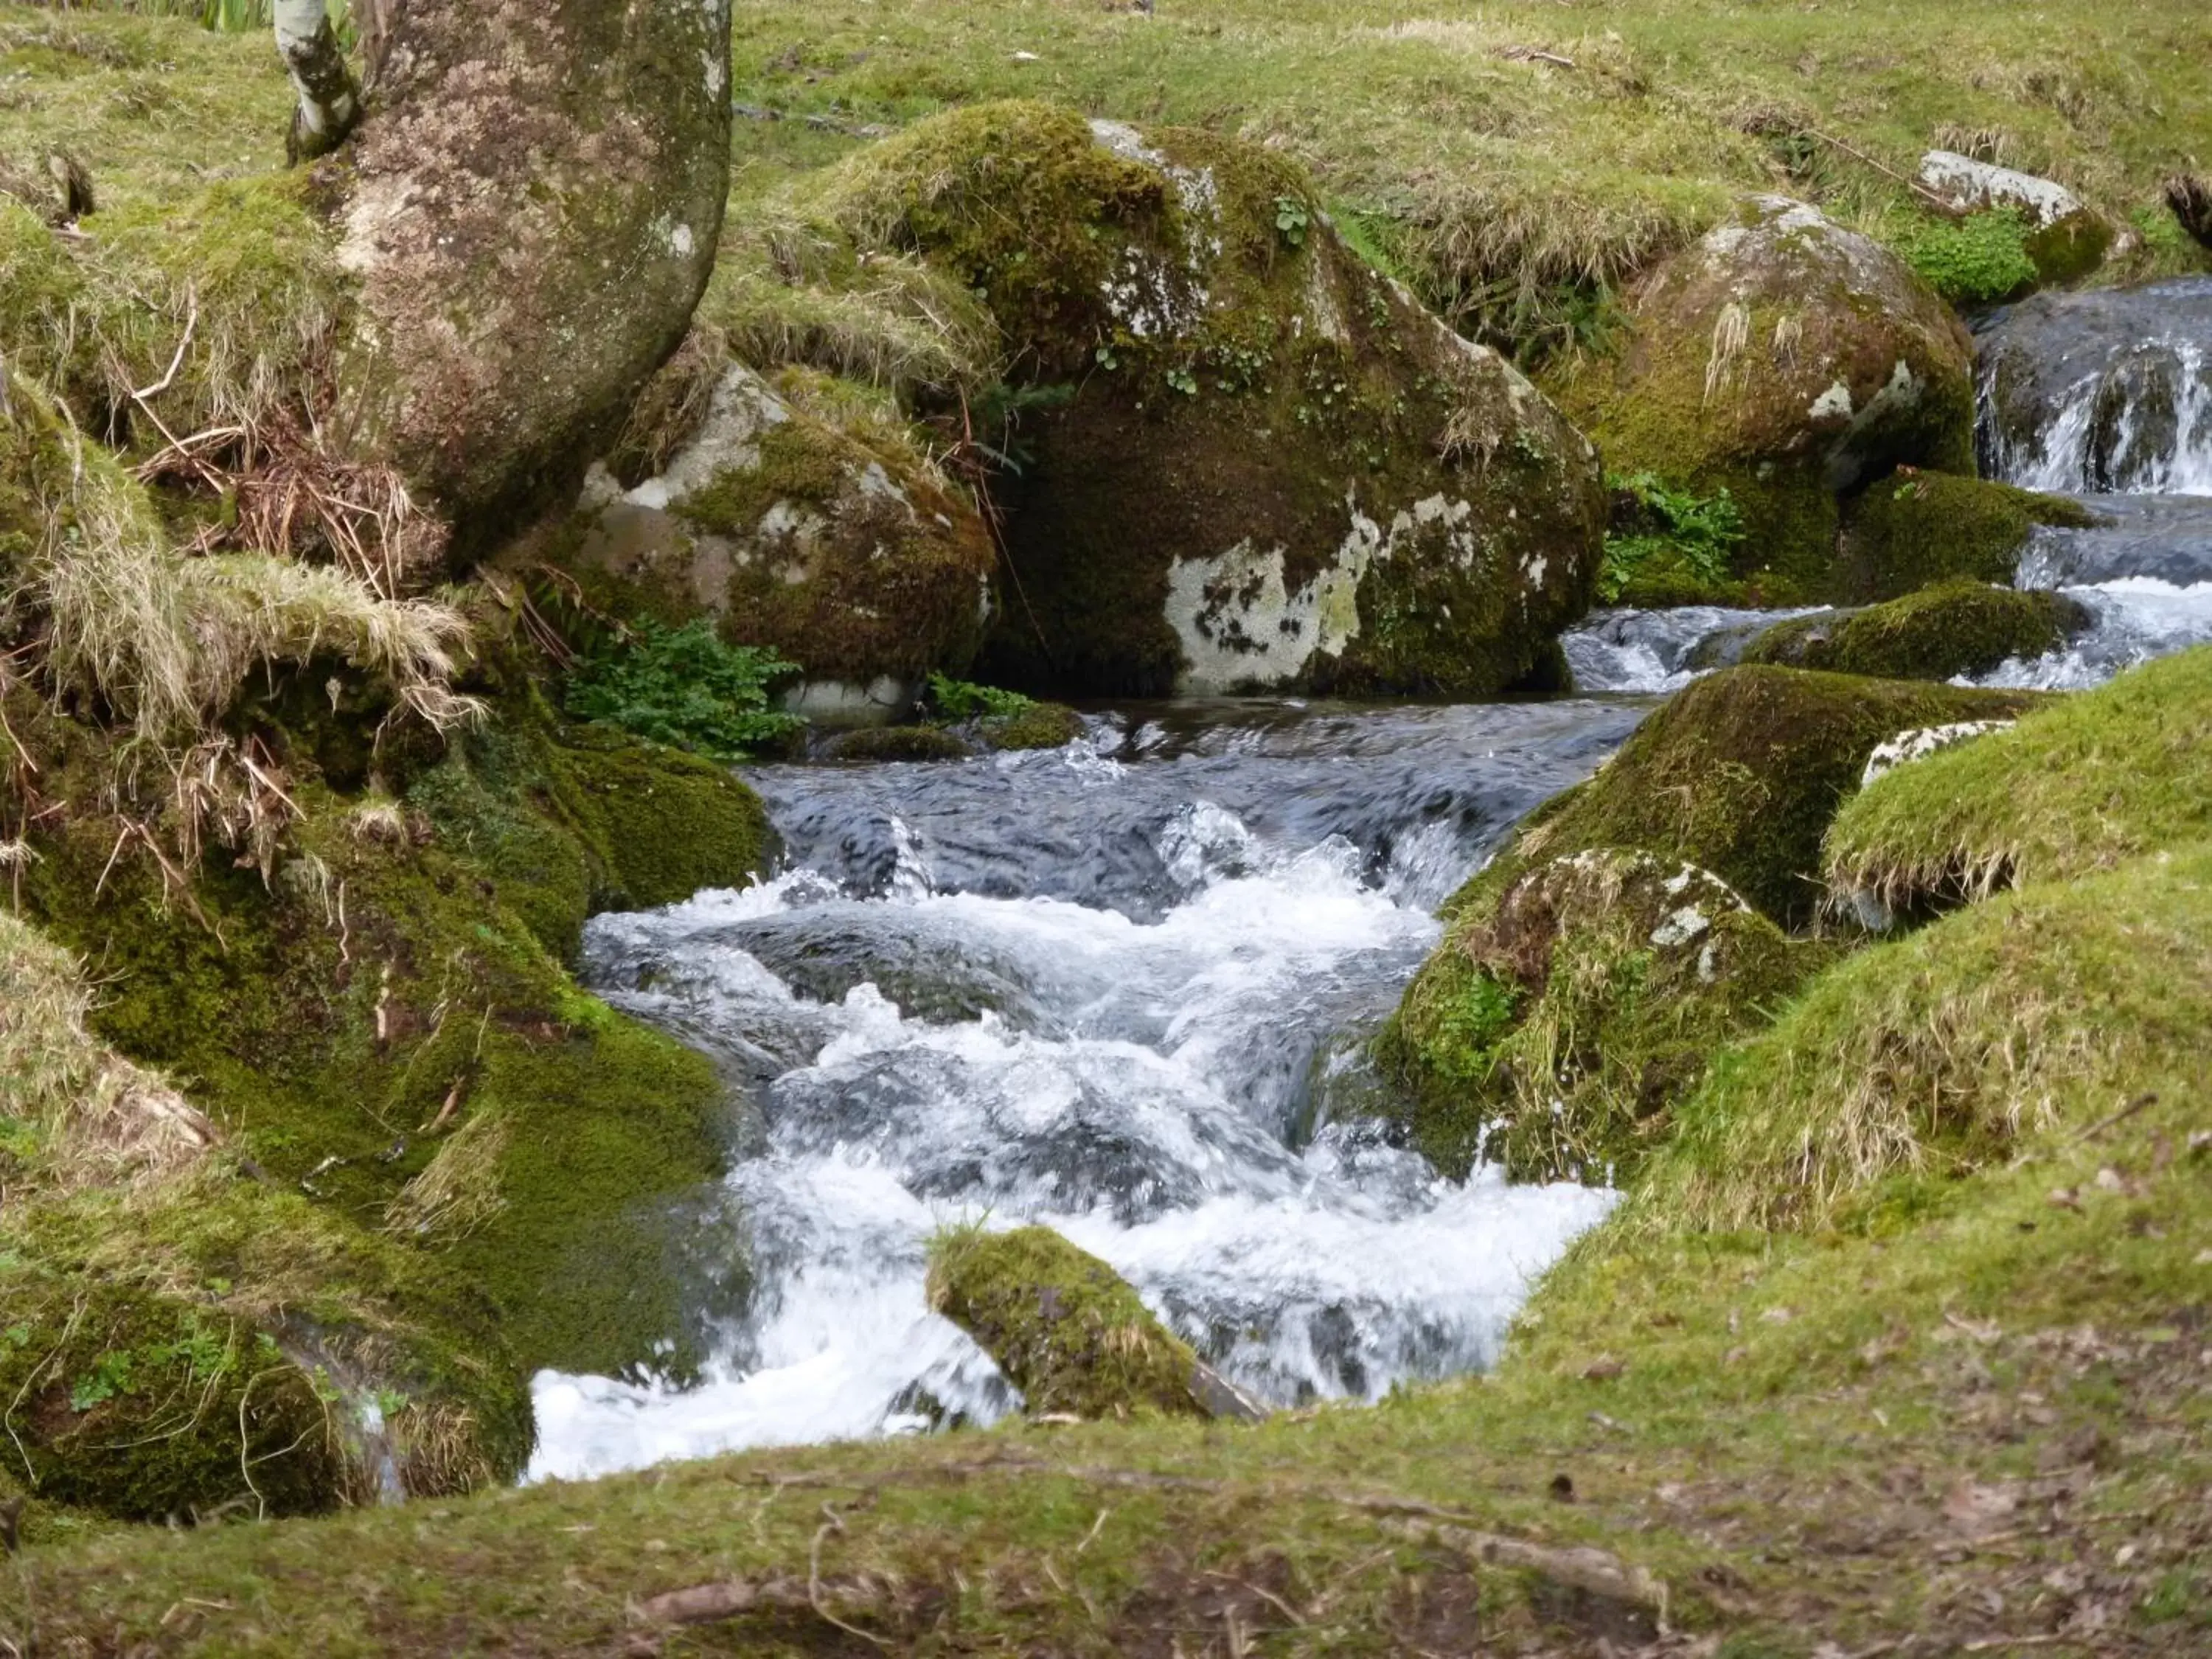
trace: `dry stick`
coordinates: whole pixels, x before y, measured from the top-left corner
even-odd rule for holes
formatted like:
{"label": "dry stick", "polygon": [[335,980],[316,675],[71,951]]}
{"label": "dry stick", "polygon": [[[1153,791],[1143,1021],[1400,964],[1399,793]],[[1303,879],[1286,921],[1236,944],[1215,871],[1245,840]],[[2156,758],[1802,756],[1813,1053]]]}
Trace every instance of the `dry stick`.
{"label": "dry stick", "polygon": [[1644,1568],[1630,1566],[1607,1552],[1589,1547],[1552,1547],[1447,1524],[1390,1521],[1385,1528],[1412,1539],[1438,1543],[1475,1561],[1510,1569],[1533,1571],[1558,1583],[1610,1600],[1650,1609],[1656,1614],[1662,1635],[1666,1629],[1668,1598],[1666,1586]]}
{"label": "dry stick", "polygon": [[2143,1094],[2078,1135],[2075,1144],[2078,1146],[2089,1141],[2157,1103],[2160,1097],[2156,1091]]}
{"label": "dry stick", "polygon": [[1802,130],[1806,135],[1838,149],[1911,189],[1942,211],[1948,213],[1954,210],[1951,204],[1927,186],[1890,167],[1849,143],[1818,130],[1808,127]]}
{"label": "dry stick", "polygon": [[821,1550],[825,1539],[833,1530],[842,1535],[845,1530],[843,1520],[827,1501],[820,1507],[826,1523],[816,1531],[811,1548],[808,1597],[811,1610],[827,1623],[883,1649],[892,1645],[884,1638],[849,1624],[830,1613],[823,1602],[820,1566]]}

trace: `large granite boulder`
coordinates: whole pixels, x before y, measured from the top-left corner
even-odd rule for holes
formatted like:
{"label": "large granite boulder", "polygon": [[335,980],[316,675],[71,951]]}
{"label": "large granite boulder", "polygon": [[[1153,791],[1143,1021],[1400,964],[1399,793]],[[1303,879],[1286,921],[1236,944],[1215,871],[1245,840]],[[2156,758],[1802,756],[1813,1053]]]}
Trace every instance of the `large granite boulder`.
{"label": "large granite boulder", "polygon": [[1607,510],[1594,450],[1528,381],[1494,354],[1462,340],[1346,246],[1299,168],[1279,154],[1207,132],[1138,131],[1033,103],[971,107],[929,120],[852,160],[830,191],[826,208],[862,245],[921,258],[984,298],[1002,335],[1013,419],[1002,447],[1018,465],[1000,484],[1011,579],[985,652],[986,672],[999,682],[1063,693],[1159,694],[1261,688],[1486,693],[1555,672],[1557,634],[1588,606]]}
{"label": "large granite boulder", "polygon": [[1734,220],[1656,268],[1632,295],[1630,341],[1615,360],[1583,366],[1562,378],[1558,392],[1621,471],[1647,471],[1705,494],[1727,489],[1742,509],[1747,532],[1736,570],[1775,600],[1823,595],[1831,588],[1841,499],[1901,464],[1972,474],[1975,407],[1971,340],[1950,309],[1903,260],[1868,237],[1834,223],[1815,208],[1778,196],[1747,198]]}

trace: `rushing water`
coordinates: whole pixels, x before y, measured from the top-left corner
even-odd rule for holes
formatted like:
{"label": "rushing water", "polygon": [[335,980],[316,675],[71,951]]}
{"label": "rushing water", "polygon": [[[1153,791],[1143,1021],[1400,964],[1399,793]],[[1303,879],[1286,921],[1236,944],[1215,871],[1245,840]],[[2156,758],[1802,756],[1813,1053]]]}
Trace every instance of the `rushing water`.
{"label": "rushing water", "polygon": [[1362,1088],[1356,1041],[1386,1015],[1438,933],[1431,911],[1520,815],[1587,773],[1634,727],[1643,707],[1582,700],[1548,703],[1352,710],[1264,702],[1178,708],[1135,723],[1107,718],[1069,750],[953,763],[765,768],[750,774],[785,840],[787,872],[765,886],[592,925],[587,976],[611,1000],[712,1054],[757,1106],[755,1144],[730,1178],[726,1201],[745,1239],[754,1287],[702,1384],[688,1389],[550,1374],[538,1378],[539,1474],[585,1474],[734,1447],[866,1435],[1003,1413],[1012,1398],[987,1357],[923,1304],[925,1241],[947,1222],[1045,1220],[1111,1262],[1234,1379],[1273,1401],[1354,1396],[1486,1364],[1530,1278],[1606,1210],[1607,1195],[1577,1187],[1510,1187],[1486,1172],[1462,1186],[1333,1115],[1333,1103]]}
{"label": "rushing water", "polygon": [[[1986,321],[1979,340],[1979,447],[1984,475],[2029,489],[2074,495],[2101,517],[2095,529],[2039,529],[2014,578],[2020,587],[2057,588],[2081,602],[2094,620],[2087,632],[2042,659],[2007,662],[1977,683],[2007,687],[2070,690],[2094,686],[2142,661],[2212,640],[2212,279],[2195,279],[2133,290],[2039,295]],[[1759,629],[1795,613],[1688,610],[1601,612],[1564,641],[1579,684],[1589,691],[1668,692],[1735,659]]]}

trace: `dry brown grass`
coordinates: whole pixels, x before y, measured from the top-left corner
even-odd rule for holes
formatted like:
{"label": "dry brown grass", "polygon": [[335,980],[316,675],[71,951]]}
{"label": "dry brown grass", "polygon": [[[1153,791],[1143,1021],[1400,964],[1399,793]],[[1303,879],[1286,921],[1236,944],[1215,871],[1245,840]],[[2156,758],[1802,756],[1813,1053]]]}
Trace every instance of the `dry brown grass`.
{"label": "dry brown grass", "polygon": [[78,960],[13,915],[0,909],[0,1119],[12,1122],[33,1150],[27,1160],[34,1188],[55,1195],[89,1189],[141,1191],[191,1168],[218,1142],[217,1129],[161,1076],[120,1057],[90,1034],[86,1024],[96,1000]]}

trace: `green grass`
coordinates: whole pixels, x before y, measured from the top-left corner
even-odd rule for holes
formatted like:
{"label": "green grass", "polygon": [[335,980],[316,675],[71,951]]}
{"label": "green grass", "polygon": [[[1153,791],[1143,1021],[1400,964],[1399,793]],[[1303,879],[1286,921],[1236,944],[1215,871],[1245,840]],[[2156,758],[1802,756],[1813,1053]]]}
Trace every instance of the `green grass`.
{"label": "green grass", "polygon": [[1827,832],[1824,854],[1828,884],[1835,892],[1869,892],[1898,910],[1982,895],[2013,884],[2059,880],[2113,867],[2125,860],[2206,838],[2212,826],[2212,649],[2201,648],[2140,668],[2096,693],[2057,702],[2006,731],[1896,770],[1848,803]]}
{"label": "green grass", "polygon": [[[1715,222],[1732,193],[1771,188],[1820,200],[1838,218],[1898,240],[1924,221],[1906,176],[1929,146],[1966,149],[2058,178],[2118,222],[2156,206],[2160,179],[2212,148],[2212,120],[2193,79],[2212,43],[2206,19],[2155,0],[2106,7],[2071,0],[2026,11],[2005,0],[1972,0],[1934,11],[1913,0],[1844,0],[1814,9],[1680,0],[1565,8],[1533,0],[1406,7],[1375,0],[1169,0],[1150,16],[1097,6],[1003,0],[793,7],[741,0],[736,20],[736,95],[742,106],[782,118],[740,121],[738,226],[782,183],[866,142],[858,136],[956,105],[1012,96],[1042,97],[1115,119],[1210,126],[1285,147],[1315,172],[1335,216],[1377,261],[1399,269],[1468,330],[1538,350],[1589,343],[1604,331],[1597,294]],[[2161,236],[2128,270],[2195,268],[2197,254]],[[1572,59],[1572,70],[1499,55],[1526,46]]]}

